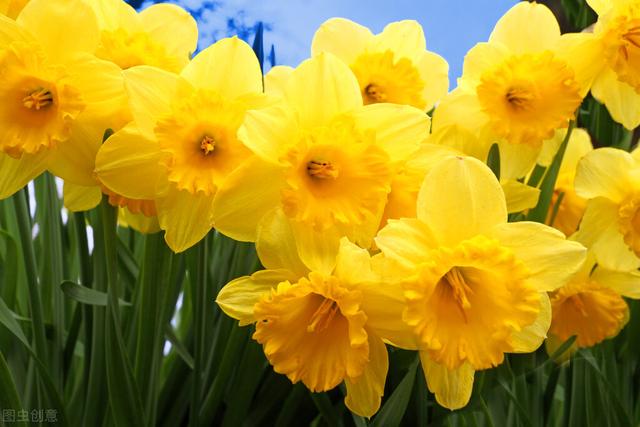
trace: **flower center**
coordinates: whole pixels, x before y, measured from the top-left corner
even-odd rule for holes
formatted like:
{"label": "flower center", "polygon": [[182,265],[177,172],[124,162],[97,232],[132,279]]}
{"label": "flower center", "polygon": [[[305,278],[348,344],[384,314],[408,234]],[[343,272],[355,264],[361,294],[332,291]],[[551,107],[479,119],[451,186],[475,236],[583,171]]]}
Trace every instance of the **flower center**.
{"label": "flower center", "polygon": [[307,172],[310,177],[320,179],[326,179],[330,178],[335,179],[338,177],[339,173],[338,169],[333,166],[333,164],[327,161],[319,160],[312,160],[307,163]]}
{"label": "flower center", "polygon": [[27,109],[39,111],[39,110],[47,108],[54,104],[54,100],[53,93],[49,90],[41,87],[29,92],[22,100],[23,104]]}
{"label": "flower center", "polygon": [[466,282],[461,270],[461,269],[454,267],[441,278],[437,286],[444,288],[440,290],[444,293],[449,293],[451,298],[455,301],[455,305],[466,323],[468,322],[466,311],[470,309],[471,305],[467,296],[468,294],[472,294],[474,292]]}
{"label": "flower center", "polygon": [[605,58],[615,72],[619,80],[626,83],[635,88],[636,92],[640,93],[640,5],[637,3],[629,2],[620,9],[615,18],[609,20],[605,30],[604,41],[608,48]]}
{"label": "flower center", "polygon": [[519,110],[523,110],[531,107],[531,102],[535,97],[530,91],[524,88],[515,87],[508,90],[505,96],[508,102],[513,109]]}
{"label": "flower center", "polygon": [[321,332],[325,330],[329,326],[336,315],[339,309],[335,301],[328,299],[324,299],[324,300],[317,309],[311,317],[310,323],[307,327],[307,332]]}
{"label": "flower center", "polygon": [[215,148],[216,142],[213,138],[207,135],[205,135],[202,139],[200,143],[200,148],[205,156],[207,156],[214,152]]}
{"label": "flower center", "polygon": [[371,83],[365,87],[364,92],[367,101],[366,104],[375,103],[385,102],[387,100],[387,96],[384,92],[381,87],[373,83]]}

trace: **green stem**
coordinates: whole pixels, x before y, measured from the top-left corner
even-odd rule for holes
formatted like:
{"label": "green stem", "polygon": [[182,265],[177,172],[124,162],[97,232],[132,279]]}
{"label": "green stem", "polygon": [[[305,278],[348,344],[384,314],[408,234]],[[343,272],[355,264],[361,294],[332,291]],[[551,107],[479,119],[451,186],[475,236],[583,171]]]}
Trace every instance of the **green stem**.
{"label": "green stem", "polygon": [[195,280],[191,280],[192,288],[191,295],[192,299],[194,340],[194,351],[193,349],[194,362],[193,379],[192,383],[189,424],[192,426],[199,426],[199,421],[201,404],[202,384],[202,375],[205,357],[204,353],[205,343],[205,336],[206,312],[205,307],[207,296],[207,252],[208,236],[201,240],[196,247]]}

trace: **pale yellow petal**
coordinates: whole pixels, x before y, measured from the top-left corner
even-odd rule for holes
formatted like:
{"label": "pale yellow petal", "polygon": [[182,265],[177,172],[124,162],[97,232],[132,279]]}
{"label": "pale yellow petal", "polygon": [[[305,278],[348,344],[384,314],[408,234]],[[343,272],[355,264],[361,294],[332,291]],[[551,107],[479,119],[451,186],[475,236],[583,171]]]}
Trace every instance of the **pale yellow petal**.
{"label": "pale yellow petal", "polygon": [[446,60],[436,53],[425,51],[420,55],[416,65],[420,73],[420,76],[425,85],[422,96],[426,104],[425,110],[430,111],[436,104],[440,100],[448,93],[449,85],[449,66]]}
{"label": "pale yellow petal", "polygon": [[247,94],[263,92],[262,74],[258,60],[250,46],[242,40],[235,37],[220,40],[197,54],[180,74],[196,88],[212,90],[228,99],[234,99]]}
{"label": "pale yellow petal", "polygon": [[523,183],[513,180],[507,180],[501,182],[502,187],[505,195],[507,206],[507,211],[510,213],[520,212],[532,208],[537,205],[540,193],[538,188],[531,187]]}
{"label": "pale yellow petal", "polygon": [[433,127],[432,131],[436,132],[445,127],[452,126],[461,126],[475,134],[479,134],[488,123],[488,117],[484,112],[474,92],[462,89],[460,87],[449,93],[440,103],[433,114]]}
{"label": "pale yellow petal", "polygon": [[581,95],[585,96],[593,84],[595,80],[603,71],[606,67],[607,62],[602,60],[603,53],[607,47],[604,43],[604,40],[590,32],[585,32],[581,33],[571,33],[563,34],[559,41],[556,52],[557,56],[565,61],[571,67],[575,74],[575,78],[580,86]]}
{"label": "pale yellow petal", "polygon": [[543,291],[540,295],[540,311],[534,323],[525,327],[520,331],[514,332],[508,340],[512,347],[512,352],[519,353],[531,353],[538,349],[547,336],[547,332],[550,326],[552,313],[551,304],[549,298]]}
{"label": "pale yellow petal", "polygon": [[21,12],[17,18],[17,22],[23,27],[29,29],[42,45],[48,57],[54,61],[65,62],[79,52],[93,53],[98,46],[99,38],[99,30],[96,17],[92,9],[83,0],[31,0]]}
{"label": "pale yellow petal", "polygon": [[159,232],[161,230],[157,216],[148,217],[141,213],[134,214],[127,208],[120,208],[118,221],[120,226],[126,226],[144,234],[150,234]]}
{"label": "pale yellow petal", "polygon": [[489,39],[489,43],[500,43],[506,46],[513,52],[519,54],[533,52],[538,52],[552,48],[560,38],[560,27],[553,13],[548,7],[541,4],[525,2],[519,2],[503,15],[496,25]]}
{"label": "pale yellow petal", "polygon": [[199,242],[213,228],[212,209],[213,196],[195,195],[183,190],[172,189],[163,197],[155,201],[160,225],[165,232],[165,240],[169,247],[176,253],[184,251]]}
{"label": "pale yellow petal", "polygon": [[587,130],[579,128],[573,130],[572,134],[568,143],[566,151],[559,172],[561,174],[570,174],[575,175],[578,165],[581,159],[590,152],[593,151],[593,147],[590,136]]}
{"label": "pale yellow petal", "polygon": [[393,259],[410,270],[414,269],[428,258],[429,253],[433,248],[437,247],[437,242],[432,232],[426,224],[418,219],[404,218],[397,220],[393,219],[389,220],[386,226],[380,231],[375,239],[376,246],[381,249],[385,256]]}
{"label": "pale yellow petal", "polygon": [[102,198],[102,193],[99,186],[94,186],[88,187],[75,185],[69,182],[65,182],[63,189],[63,199],[65,208],[72,212],[87,211],[97,206],[100,202]]}
{"label": "pale yellow petal", "polygon": [[593,83],[592,94],[596,99],[605,104],[613,119],[631,131],[640,125],[640,95],[633,87],[626,83],[619,80],[612,69],[606,68]]}
{"label": "pale yellow petal", "polygon": [[519,179],[527,175],[534,167],[542,149],[542,145],[538,146],[534,146],[527,144],[519,144],[502,141],[499,143],[500,159],[500,175],[501,179]]}
{"label": "pale yellow petal", "polygon": [[609,11],[611,7],[615,4],[615,0],[586,0],[587,4],[599,15],[603,15]]}
{"label": "pale yellow petal", "polygon": [[222,233],[236,240],[243,241],[256,241],[258,225],[266,213],[274,209],[280,202],[280,193],[285,184],[283,170],[254,156],[248,159],[227,177],[217,191],[213,206],[214,212],[213,216],[216,229]]}
{"label": "pale yellow petal", "polygon": [[324,52],[332,53],[347,64],[351,65],[361,53],[363,53],[368,46],[373,40],[373,35],[369,29],[348,19],[342,18],[332,18],[322,23],[314,35],[312,42],[311,49],[312,57]]}
{"label": "pale yellow petal", "polygon": [[330,228],[326,230],[321,230],[311,227],[304,223],[300,223],[295,221],[290,221],[299,256],[306,267],[313,271],[328,275],[334,270],[341,236],[339,232],[334,228]]}
{"label": "pale yellow petal", "polygon": [[282,97],[284,97],[287,84],[294,70],[292,67],[288,66],[279,65],[270,69],[268,73],[264,77],[264,83],[265,93]]}
{"label": "pale yellow petal", "polygon": [[0,152],[0,200],[11,196],[22,188],[46,170],[47,160],[47,150],[41,150],[41,152],[31,155],[23,154],[19,160]]}
{"label": "pale yellow petal", "polygon": [[244,326],[249,324],[255,322],[253,311],[253,307],[262,297],[266,295],[280,283],[286,281],[295,282],[299,278],[294,274],[287,270],[263,270],[255,273],[250,276],[244,276],[234,279],[223,287],[218,294],[216,298],[216,302],[227,315],[235,319],[239,320],[239,325]]}
{"label": "pale yellow petal", "polygon": [[622,150],[608,147],[595,150],[585,155],[580,161],[578,165],[575,180],[575,189],[577,194],[586,199],[601,197],[607,198],[613,202],[618,203],[624,200],[634,186],[633,178],[630,173],[634,169],[638,169],[639,165],[630,154]]}
{"label": "pale yellow petal", "polygon": [[421,25],[416,20],[402,20],[404,21],[393,22],[387,25],[380,34],[375,35],[372,49],[376,51],[383,52],[387,50],[391,50],[396,58],[401,57],[406,57],[412,59],[418,59],[421,54],[426,50],[426,45],[424,33]]}
{"label": "pale yellow petal", "polygon": [[298,113],[301,124],[308,128],[325,125],[339,115],[352,111],[363,105],[359,85],[355,77],[347,65],[330,53],[323,53],[301,63],[292,74],[286,89],[286,98]]}
{"label": "pale yellow petal", "polygon": [[256,245],[256,249],[262,265],[269,269],[285,269],[293,272],[300,277],[308,275],[309,268],[305,266],[298,254],[297,246],[290,223],[284,214],[281,209],[276,208],[266,214],[260,223],[258,229],[258,235]]}
{"label": "pale yellow petal", "polygon": [[564,235],[560,231],[542,224],[533,222],[516,222],[501,224],[495,227],[487,234],[499,241],[501,245],[505,246],[512,250],[516,257],[524,263],[530,274],[529,281],[540,291],[551,291],[563,286],[582,265],[586,256],[586,248],[578,242],[566,240]]}
{"label": "pale yellow petal", "polygon": [[28,30],[17,24],[15,20],[8,17],[0,13],[0,45],[7,46],[16,41],[30,43],[35,42],[35,40]]}
{"label": "pale yellow petal", "polygon": [[452,410],[464,407],[469,401],[473,387],[474,375],[475,372],[472,366],[466,362],[458,368],[454,370],[450,370],[443,365],[433,362],[429,357],[427,351],[420,351],[420,358],[423,370],[429,390],[435,394],[436,400],[440,405]]}
{"label": "pale yellow petal", "polygon": [[484,162],[487,158],[490,146],[482,141],[472,132],[456,124],[455,124],[440,127],[430,135],[427,141],[429,143],[451,148],[458,155],[462,154],[474,157]]}
{"label": "pale yellow petal", "polygon": [[142,31],[142,30],[136,10],[125,1],[117,0],[85,0],[85,2],[91,6],[96,16],[100,29],[103,30],[114,31],[120,28],[133,32]]}
{"label": "pale yellow petal", "polygon": [[336,263],[333,275],[339,278],[340,282],[348,286],[357,287],[361,282],[371,281],[376,279],[371,266],[371,258],[369,252],[365,249],[359,247],[355,244],[350,242],[346,237],[340,239],[339,249],[336,258]]}
{"label": "pale yellow petal", "polygon": [[471,157],[458,157],[447,158],[434,167],[427,175],[418,196],[417,209],[418,218],[428,224],[439,242],[448,245],[455,245],[461,241],[486,232],[496,225],[507,222],[507,212],[505,198],[502,188],[492,171],[483,163]]}
{"label": "pale yellow petal", "polygon": [[196,50],[198,38],[198,30],[196,21],[189,13],[182,8],[176,5],[165,3],[155,4],[143,10],[139,15],[141,24],[146,32],[150,35],[151,39],[163,47],[168,54],[181,60],[183,66],[187,64],[190,59],[192,53]]}
{"label": "pale yellow petal", "polygon": [[494,68],[509,56],[509,51],[504,45],[500,44],[485,43],[478,43],[469,50],[465,56],[464,60],[462,77],[459,85],[466,85],[470,89],[475,89],[481,78],[486,71]]}
{"label": "pale yellow petal", "polygon": [[609,270],[598,266],[591,276],[591,279],[601,285],[610,288],[621,295],[629,298],[640,299],[640,273],[637,271],[630,271],[626,272]]}
{"label": "pale yellow petal", "polygon": [[622,271],[630,271],[640,267],[640,260],[624,241],[623,236],[618,227],[618,206],[605,198],[597,198],[589,201],[576,238],[590,248],[596,256],[598,264],[604,268]]}
{"label": "pale yellow petal", "polygon": [[80,121],[75,121],[70,138],[65,141],[58,143],[54,149],[49,150],[48,170],[59,177],[74,184],[84,186],[93,186],[97,185],[94,174],[96,156],[102,142],[106,127],[94,124],[83,123]]}
{"label": "pale yellow petal", "polygon": [[151,200],[163,194],[167,189],[166,167],[161,164],[163,156],[156,141],[150,139],[141,134],[133,124],[115,133],[101,146],[96,158],[96,174],[101,182],[112,191],[129,198]]}
{"label": "pale yellow petal", "polygon": [[345,377],[345,383],[347,390],[347,394],[345,398],[345,404],[350,411],[360,416],[370,418],[378,411],[384,391],[389,362],[386,347],[382,340],[369,332],[369,361],[365,367],[363,374],[355,378]]}
{"label": "pale yellow petal", "polygon": [[395,162],[406,160],[420,148],[421,143],[428,138],[430,127],[430,119],[423,111],[407,105],[385,104],[371,104],[357,110],[354,114],[356,126],[364,131],[371,130],[375,132],[376,141],[388,154],[391,160]]}

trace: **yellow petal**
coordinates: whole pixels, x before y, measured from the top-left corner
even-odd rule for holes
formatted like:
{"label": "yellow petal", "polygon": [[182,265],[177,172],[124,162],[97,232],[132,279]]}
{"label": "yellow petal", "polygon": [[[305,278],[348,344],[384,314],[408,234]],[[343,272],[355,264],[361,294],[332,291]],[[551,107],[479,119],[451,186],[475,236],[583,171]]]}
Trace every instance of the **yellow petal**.
{"label": "yellow petal", "polygon": [[235,319],[239,320],[239,326],[243,326],[255,322],[253,311],[253,307],[264,295],[269,293],[271,289],[276,288],[279,283],[286,281],[294,282],[299,278],[289,270],[265,270],[259,271],[249,276],[245,276],[234,279],[223,287],[218,294],[216,298],[216,302],[227,315]]}
{"label": "yellow petal", "polygon": [[433,52],[425,51],[420,56],[417,62],[417,67],[419,71],[422,81],[426,83],[423,93],[423,98],[426,104],[425,110],[428,111],[432,109],[438,101],[442,99],[447,94],[449,87],[449,79],[448,74],[449,70],[449,66],[446,60]]}
{"label": "yellow petal", "polygon": [[169,55],[182,59],[182,66],[186,65],[189,61],[192,53],[196,50],[198,38],[198,31],[197,24],[193,17],[181,7],[172,4],[164,3],[159,4],[155,4],[143,10],[139,15],[140,21],[145,31],[149,34],[151,38],[164,48]]}
{"label": "yellow petal", "polygon": [[258,235],[256,245],[256,249],[262,265],[269,269],[285,269],[294,272],[298,277],[306,276],[309,271],[300,258],[291,226],[281,209],[274,209],[265,215],[258,228]]}
{"label": "yellow petal", "polygon": [[274,209],[280,202],[280,191],[285,186],[283,170],[254,156],[246,161],[229,175],[217,191],[214,201],[214,223],[217,230],[233,239],[241,241],[256,241],[258,225],[266,213]]}
{"label": "yellow petal", "polygon": [[632,271],[626,272],[609,270],[598,266],[591,276],[591,279],[601,285],[612,289],[620,295],[630,298],[639,299],[640,297],[640,273],[637,271]]}
{"label": "yellow petal", "polygon": [[443,365],[433,362],[429,357],[427,351],[420,351],[420,359],[429,390],[435,394],[436,400],[440,405],[452,410],[464,407],[469,401],[473,387],[474,375],[475,371],[470,364],[466,362],[458,368],[454,370],[450,370]]}
{"label": "yellow petal", "polygon": [[306,224],[295,221],[290,221],[291,227],[297,247],[299,256],[306,267],[313,271],[328,275],[334,270],[340,242],[341,234],[334,228],[323,230],[316,229]]}
{"label": "yellow petal", "polygon": [[415,268],[428,258],[429,251],[438,246],[436,240],[428,226],[423,222],[417,219],[405,218],[397,220],[390,219],[386,226],[380,231],[375,239],[376,246],[381,249],[385,256],[393,259],[410,270]]}
{"label": "yellow petal", "polygon": [[590,248],[596,256],[598,264],[607,269],[623,271],[630,271],[640,267],[640,260],[624,241],[623,236],[618,227],[618,206],[605,198],[597,198],[589,201],[576,238]]}
{"label": "yellow petal", "polygon": [[577,194],[582,197],[588,199],[603,197],[617,203],[621,202],[634,186],[634,181],[630,171],[638,168],[638,164],[629,153],[619,149],[606,147],[598,149],[586,154],[578,164],[575,180],[575,189]]}
{"label": "yellow petal", "polygon": [[566,240],[564,235],[559,231],[542,224],[531,222],[504,223],[494,227],[487,235],[496,239],[503,245],[511,249],[519,260],[523,261],[530,274],[529,281],[540,291],[551,291],[563,286],[582,265],[586,256],[586,248],[577,242]]}
{"label": "yellow petal", "polygon": [[52,173],[61,178],[74,184],[84,186],[93,186],[97,185],[94,175],[95,161],[98,150],[100,148],[106,128],[92,123],[84,123],[76,121],[72,129],[71,137],[68,140],[58,143],[55,149],[49,150],[49,161],[48,168]]}
{"label": "yellow petal", "polygon": [[512,143],[505,141],[499,142],[500,160],[500,175],[501,179],[520,179],[529,173],[535,165],[536,161],[540,154],[543,145],[535,146],[527,144]]}
{"label": "yellow petal", "polygon": [[376,141],[388,154],[391,160],[395,162],[405,160],[419,149],[421,144],[428,136],[430,128],[430,119],[423,111],[407,105],[385,104],[371,104],[357,110],[354,114],[356,126],[363,130],[374,130],[376,137]]}
{"label": "yellow petal", "polygon": [[184,68],[181,75],[195,87],[215,91],[223,97],[229,99],[234,99],[247,94],[263,92],[262,81],[262,74],[258,60],[250,46],[239,38],[234,37],[220,40],[202,51]]}
{"label": "yellow petal", "polygon": [[8,17],[0,13],[0,45],[7,46],[16,41],[31,43],[35,41],[31,34],[24,28],[17,24],[15,20]]}
{"label": "yellow petal", "polygon": [[486,232],[496,225],[506,222],[507,218],[506,202],[502,188],[491,170],[484,164],[476,159],[469,157],[450,157],[437,164],[426,177],[418,197],[417,208],[417,217],[430,226],[436,238],[440,243],[454,245],[461,241]]}
{"label": "yellow petal", "polygon": [[87,2],[92,8],[95,14],[98,23],[101,30],[115,31],[119,28],[125,28],[131,31],[141,31],[138,15],[135,9],[127,3],[119,0],[92,0]]}
{"label": "yellow petal", "polygon": [[607,48],[604,44],[603,39],[589,32],[571,33],[563,34],[559,41],[556,53],[561,58],[573,69],[576,78],[581,88],[581,93],[583,97],[588,92],[597,76],[602,73],[606,66],[606,61],[602,61],[602,53]]}
{"label": "yellow petal", "polygon": [[141,134],[135,126],[131,125],[115,133],[101,146],[96,159],[96,174],[101,182],[112,191],[129,198],[151,200],[162,194],[166,189],[166,168],[160,164],[163,157],[156,141],[151,140]]}
{"label": "yellow petal", "polygon": [[75,185],[69,182],[64,182],[63,195],[64,205],[69,211],[76,212],[89,210],[97,206],[100,202],[102,198],[102,193],[99,186],[94,186],[88,187]]}
{"label": "yellow petal", "polygon": [[380,34],[376,35],[373,44],[373,50],[383,52],[390,49],[394,54],[394,57],[406,57],[412,59],[418,59],[421,54],[426,50],[426,45],[424,33],[421,25],[416,20],[405,20],[394,22],[387,25]]}
{"label": "yellow petal", "polygon": [[169,247],[176,253],[184,251],[199,242],[213,228],[212,211],[213,196],[196,195],[173,188],[169,190],[166,196],[157,200],[156,204],[160,226],[165,232],[165,240]]}
{"label": "yellow petal", "polygon": [[354,110],[363,105],[359,85],[351,70],[345,64],[332,54],[324,53],[307,60],[300,64],[292,74],[286,89],[286,98],[297,111],[301,124],[305,127],[311,127],[325,125],[339,115]]}
{"label": "yellow petal", "polygon": [[264,77],[265,93],[282,97],[284,96],[285,90],[288,82],[294,69],[289,66],[278,65],[270,69],[270,70]]}
{"label": "yellow petal", "polygon": [[462,154],[474,157],[482,161],[487,159],[490,146],[480,141],[474,133],[458,125],[454,124],[441,127],[430,135],[427,141],[428,143],[451,148],[457,156]]}
{"label": "yellow petal", "polygon": [[551,319],[552,313],[550,300],[546,293],[542,292],[540,296],[540,311],[534,323],[517,332],[512,333],[509,341],[513,348],[512,352],[519,353],[530,353],[535,351],[540,346],[547,336],[547,332],[551,323]]}
{"label": "yellow petal", "polygon": [[388,368],[388,356],[386,347],[381,339],[368,332],[369,342],[369,361],[366,365],[363,374],[355,378],[345,377],[345,383],[347,390],[347,395],[344,402],[350,411],[360,416],[369,418],[377,412],[380,406],[382,396],[384,395],[384,389]]}
{"label": "yellow petal", "polygon": [[560,174],[568,173],[574,175],[577,169],[578,164],[583,157],[590,152],[593,151],[593,147],[590,136],[587,130],[579,128],[573,130],[560,168]]}
{"label": "yellow petal", "polygon": [[93,53],[98,46],[99,38],[99,29],[95,14],[91,8],[82,0],[31,0],[18,16],[17,21],[22,27],[29,29],[42,45],[49,58],[56,61],[65,62],[79,52]]}
{"label": "yellow petal", "polygon": [[461,126],[477,134],[488,124],[488,118],[481,106],[475,93],[459,87],[450,93],[440,102],[433,115],[433,132],[436,132],[445,127],[456,125]]}
{"label": "yellow petal", "polygon": [[593,96],[599,101],[605,104],[612,117],[615,121],[624,125],[627,129],[632,130],[640,125],[640,96],[633,87],[626,83],[619,80],[612,69],[606,68],[593,83],[592,92]]}
{"label": "yellow petal", "polygon": [[[332,18],[322,23],[314,35],[311,47],[312,57],[324,52],[330,52],[350,66],[362,52],[363,53],[368,46],[373,40],[373,35],[369,29],[348,19],[342,18]],[[345,40],[350,40],[346,44]]]}
{"label": "yellow petal", "polygon": [[599,15],[603,15],[608,12],[615,3],[615,0],[586,0],[588,5]]}
{"label": "yellow petal", "polygon": [[148,217],[141,213],[134,214],[127,208],[119,208],[119,226],[127,226],[143,234],[150,234],[159,232],[161,229],[157,217],[155,216]]}
{"label": "yellow petal", "polygon": [[32,155],[24,154],[19,160],[0,152],[0,200],[10,197],[25,186],[30,181],[38,176],[46,170],[47,160],[47,150],[41,150],[41,152]]}
{"label": "yellow petal", "polygon": [[541,4],[524,2],[520,2],[514,6],[502,16],[496,25],[489,39],[490,43],[501,43],[506,46],[514,53],[538,52],[552,48],[560,37],[560,29],[557,20],[549,8]]}
{"label": "yellow petal", "polygon": [[505,195],[507,206],[507,211],[510,213],[520,212],[533,207],[537,205],[540,193],[538,188],[531,187],[523,183],[513,180],[502,181],[501,184]]}
{"label": "yellow petal", "polygon": [[253,152],[264,160],[275,164],[279,163],[282,157],[299,139],[298,124],[293,112],[284,104],[278,104],[262,109],[247,111],[244,121],[238,131],[238,139]]}
{"label": "yellow petal", "polygon": [[468,51],[464,59],[462,78],[460,84],[467,85],[470,89],[474,89],[479,82],[483,74],[488,70],[493,68],[498,64],[505,60],[509,55],[509,51],[504,45],[500,44],[486,43],[478,43]]}
{"label": "yellow petal", "polygon": [[369,252],[365,249],[363,249],[352,243],[345,237],[340,240],[339,247],[337,256],[335,269],[333,275],[339,278],[341,283],[348,285],[356,286],[361,283],[367,281],[376,280],[371,265],[371,258]]}
{"label": "yellow petal", "polygon": [[171,114],[171,104],[179,85],[188,85],[177,75],[155,67],[145,66],[135,66],[124,71],[125,84],[129,97],[131,110],[135,121],[142,131],[148,133],[152,133],[159,118]]}

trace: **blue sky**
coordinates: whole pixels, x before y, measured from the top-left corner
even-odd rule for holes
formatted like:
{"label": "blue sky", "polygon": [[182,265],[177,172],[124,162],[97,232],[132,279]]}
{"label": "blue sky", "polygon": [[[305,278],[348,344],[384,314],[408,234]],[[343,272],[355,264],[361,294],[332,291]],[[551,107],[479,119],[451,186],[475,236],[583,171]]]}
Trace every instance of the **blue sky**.
{"label": "blue sky", "polygon": [[250,28],[258,21],[264,21],[270,29],[265,33],[266,48],[274,44],[278,64],[295,66],[309,55],[310,44],[314,33],[318,26],[327,19],[336,16],[348,18],[368,27],[375,33],[381,31],[388,22],[405,19],[415,19],[421,23],[425,31],[428,49],[440,54],[449,62],[452,85],[461,72],[464,55],[476,43],[486,40],[499,17],[515,4],[517,0],[371,0],[367,1],[343,0],[260,0],[171,0],[186,7],[198,16],[201,36],[201,46],[206,46],[216,39],[226,36],[236,28]]}

